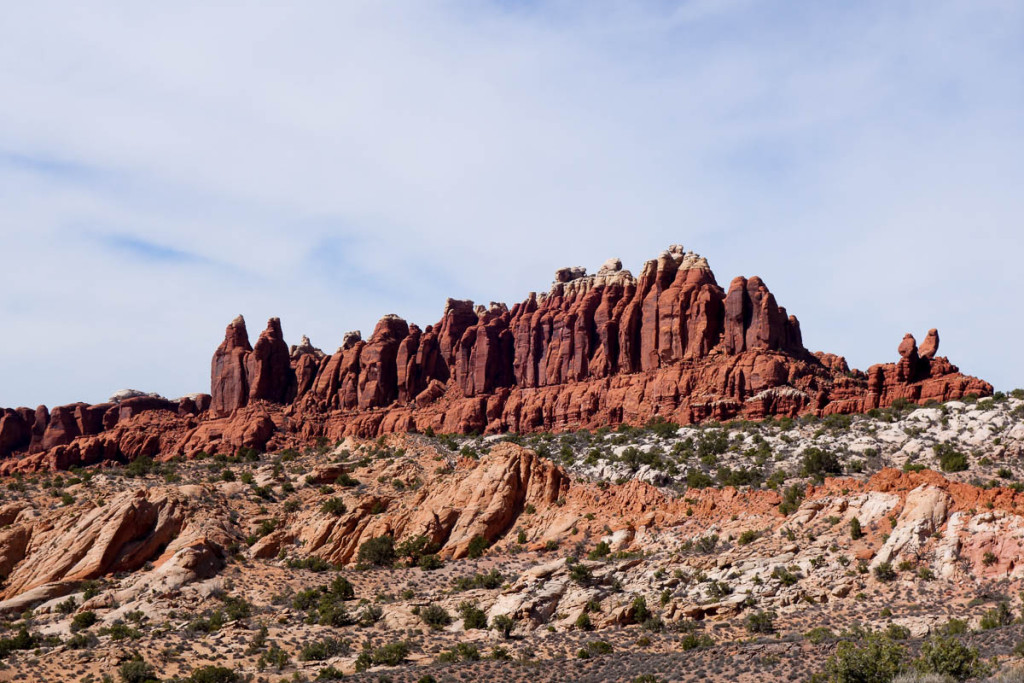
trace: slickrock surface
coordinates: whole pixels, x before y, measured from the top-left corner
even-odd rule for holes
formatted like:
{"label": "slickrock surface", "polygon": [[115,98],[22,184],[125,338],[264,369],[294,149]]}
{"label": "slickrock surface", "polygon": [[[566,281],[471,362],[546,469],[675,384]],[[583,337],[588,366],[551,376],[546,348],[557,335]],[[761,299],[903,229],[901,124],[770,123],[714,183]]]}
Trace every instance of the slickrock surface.
{"label": "slickrock surface", "polygon": [[980,663],[1009,671],[1020,662],[1024,559],[1024,392],[924,407],[901,403],[872,413],[689,425],[655,421],[646,427],[508,436],[392,435],[373,440],[352,437],[263,454],[252,450],[156,462],[142,455],[126,467],[103,462],[70,472],[12,476],[0,493],[0,571],[6,577],[0,599],[0,680],[77,681],[113,676],[137,654],[165,681],[213,665],[257,681],[330,680],[331,675],[370,681],[542,680],[801,681],[829,669],[839,650],[868,643],[867,632],[884,633],[907,667],[945,632],[976,651]]}

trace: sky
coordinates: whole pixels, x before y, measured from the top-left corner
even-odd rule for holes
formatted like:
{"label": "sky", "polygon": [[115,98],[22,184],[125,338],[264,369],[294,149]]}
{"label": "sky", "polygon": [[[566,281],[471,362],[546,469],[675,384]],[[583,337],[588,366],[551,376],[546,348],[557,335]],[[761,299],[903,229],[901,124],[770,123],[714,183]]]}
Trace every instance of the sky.
{"label": "sky", "polygon": [[39,2],[4,6],[0,38],[0,406],[100,402],[122,387],[173,396],[209,389],[209,361],[231,318],[244,314],[253,342],[269,316],[279,316],[289,344],[304,335],[331,353],[350,329],[369,334],[380,315],[394,312],[422,326],[439,320],[446,297],[513,303],[548,287],[557,267],[582,264],[592,272],[613,255],[634,271],[674,242],[706,256],[723,287],[736,275],[760,275],[784,307],[800,319],[807,348],[843,354],[855,368],[895,360],[903,333],[940,329],[940,354],[1004,390],[1024,385],[1024,268],[1024,4],[1008,1],[757,2],[753,0],[503,1],[361,0],[273,3]]}

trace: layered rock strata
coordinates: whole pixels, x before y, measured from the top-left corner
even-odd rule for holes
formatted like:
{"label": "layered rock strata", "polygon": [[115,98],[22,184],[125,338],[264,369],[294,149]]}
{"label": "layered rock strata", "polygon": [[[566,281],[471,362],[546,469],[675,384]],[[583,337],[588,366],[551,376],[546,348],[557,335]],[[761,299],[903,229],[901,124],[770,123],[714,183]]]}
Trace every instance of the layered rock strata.
{"label": "layered rock strata", "polygon": [[[211,393],[173,401],[142,394],[107,404],[7,409],[0,413],[0,458],[15,454],[28,458],[27,464],[3,463],[0,470],[67,466],[109,460],[227,451],[323,437],[372,436],[398,431],[477,432],[564,430],[643,422],[658,417],[683,423],[779,415],[857,413],[905,400],[921,403],[992,394],[989,383],[964,375],[938,352],[939,334],[931,329],[920,347],[909,333],[899,346],[899,362],[871,366],[866,373],[851,369],[840,355],[808,352],[803,345],[799,321],[780,306],[760,277],[735,277],[727,289],[720,286],[704,258],[675,244],[633,274],[612,258],[591,276],[581,267],[559,268],[550,290],[511,306],[449,299],[438,323],[421,328],[394,315],[383,316],[367,340],[358,331],[348,333],[334,354],[324,354],[304,337],[299,345],[287,346],[279,318],[271,318],[253,346],[241,315],[230,323],[211,363]],[[159,417],[133,419],[152,411]]]}

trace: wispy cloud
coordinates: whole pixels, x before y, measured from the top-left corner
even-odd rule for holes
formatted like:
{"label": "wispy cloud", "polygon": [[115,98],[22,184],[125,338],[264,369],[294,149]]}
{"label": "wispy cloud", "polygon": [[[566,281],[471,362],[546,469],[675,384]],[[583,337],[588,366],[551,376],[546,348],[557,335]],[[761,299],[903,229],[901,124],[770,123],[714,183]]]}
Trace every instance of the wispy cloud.
{"label": "wispy cloud", "polygon": [[[807,345],[843,353],[857,366],[891,358],[902,333],[939,326],[945,351],[964,368],[1003,385],[1024,384],[1024,359],[1009,340],[1024,338],[1024,319],[1007,313],[1007,295],[1024,287],[1017,259],[1024,245],[1019,216],[1024,212],[1024,80],[1024,7],[998,0],[940,1],[925,4],[671,0],[567,2],[310,2],[237,8],[187,1],[162,10],[116,1],[104,12],[45,1],[12,5],[0,27],[0,60],[19,68],[0,70],[0,251],[0,323],[8,333],[0,337],[0,404],[97,400],[125,384],[172,394],[205,388],[210,354],[227,321],[242,311],[255,329],[270,315],[281,315],[289,339],[304,333],[330,351],[349,328],[371,329],[379,314],[395,311],[419,323],[435,322],[446,296],[513,301],[546,286],[555,267],[620,257],[633,269],[673,241],[707,254],[720,279],[758,272],[803,323]],[[152,362],[172,334],[175,350]]]}
{"label": "wispy cloud", "polygon": [[126,255],[150,262],[185,264],[194,264],[209,263],[209,260],[199,254],[159,244],[129,235],[119,234],[110,234],[97,237],[97,241],[103,246],[120,255]]}

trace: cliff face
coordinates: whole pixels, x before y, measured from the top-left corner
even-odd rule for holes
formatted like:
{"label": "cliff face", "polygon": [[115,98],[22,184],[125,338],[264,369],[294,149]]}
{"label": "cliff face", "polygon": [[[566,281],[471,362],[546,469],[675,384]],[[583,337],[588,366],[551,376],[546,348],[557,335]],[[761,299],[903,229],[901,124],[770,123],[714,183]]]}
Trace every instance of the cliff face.
{"label": "cliff face", "polygon": [[[559,269],[549,292],[531,295],[512,307],[448,299],[440,321],[423,329],[391,314],[382,318],[367,341],[359,332],[348,332],[336,352],[327,356],[307,340],[288,348],[278,319],[273,317],[252,347],[241,315],[230,323],[211,363],[211,393],[174,401],[139,396],[110,404],[8,409],[0,415],[0,458],[14,453],[32,456],[28,463],[5,462],[0,470],[42,466],[58,467],[106,459],[265,447],[275,439],[379,435],[395,431],[481,432],[562,430],[644,422],[655,416],[684,423],[780,415],[850,413],[886,406],[898,399],[921,402],[991,395],[990,384],[961,374],[947,359],[937,356],[939,337],[932,329],[919,348],[910,334],[899,345],[899,362],[872,366],[866,373],[851,371],[842,357],[804,349],[798,320],[781,307],[760,277],[733,279],[727,290],[719,286],[705,259],[674,245],[646,263],[636,278],[613,258],[591,276],[581,267]],[[157,410],[158,416],[130,421],[130,417]]]}
{"label": "cliff face", "polygon": [[[577,267],[559,269],[549,293],[533,294],[511,308],[495,302],[486,307],[449,299],[440,321],[423,329],[390,315],[382,319],[367,342],[353,332],[333,355],[321,357],[315,368],[307,357],[292,358],[289,385],[298,387],[287,403],[320,434],[370,436],[393,431],[432,429],[451,432],[565,429],[644,421],[656,415],[682,422],[743,417],[865,411],[902,399],[918,401],[955,399],[969,393],[988,395],[993,390],[989,384],[963,375],[944,358],[936,357],[939,335],[932,329],[919,351],[910,334],[899,347],[900,362],[871,367],[867,373],[851,372],[842,357],[810,353],[803,347],[799,322],[782,308],[760,278],[734,278],[727,291],[719,286],[705,259],[675,246],[645,264],[638,278],[623,269],[618,259],[608,260],[594,276]],[[221,416],[240,406],[234,398],[280,400],[246,388],[265,383],[260,370],[237,376],[223,359],[249,342],[235,339],[236,320],[214,358],[213,408]]]}

